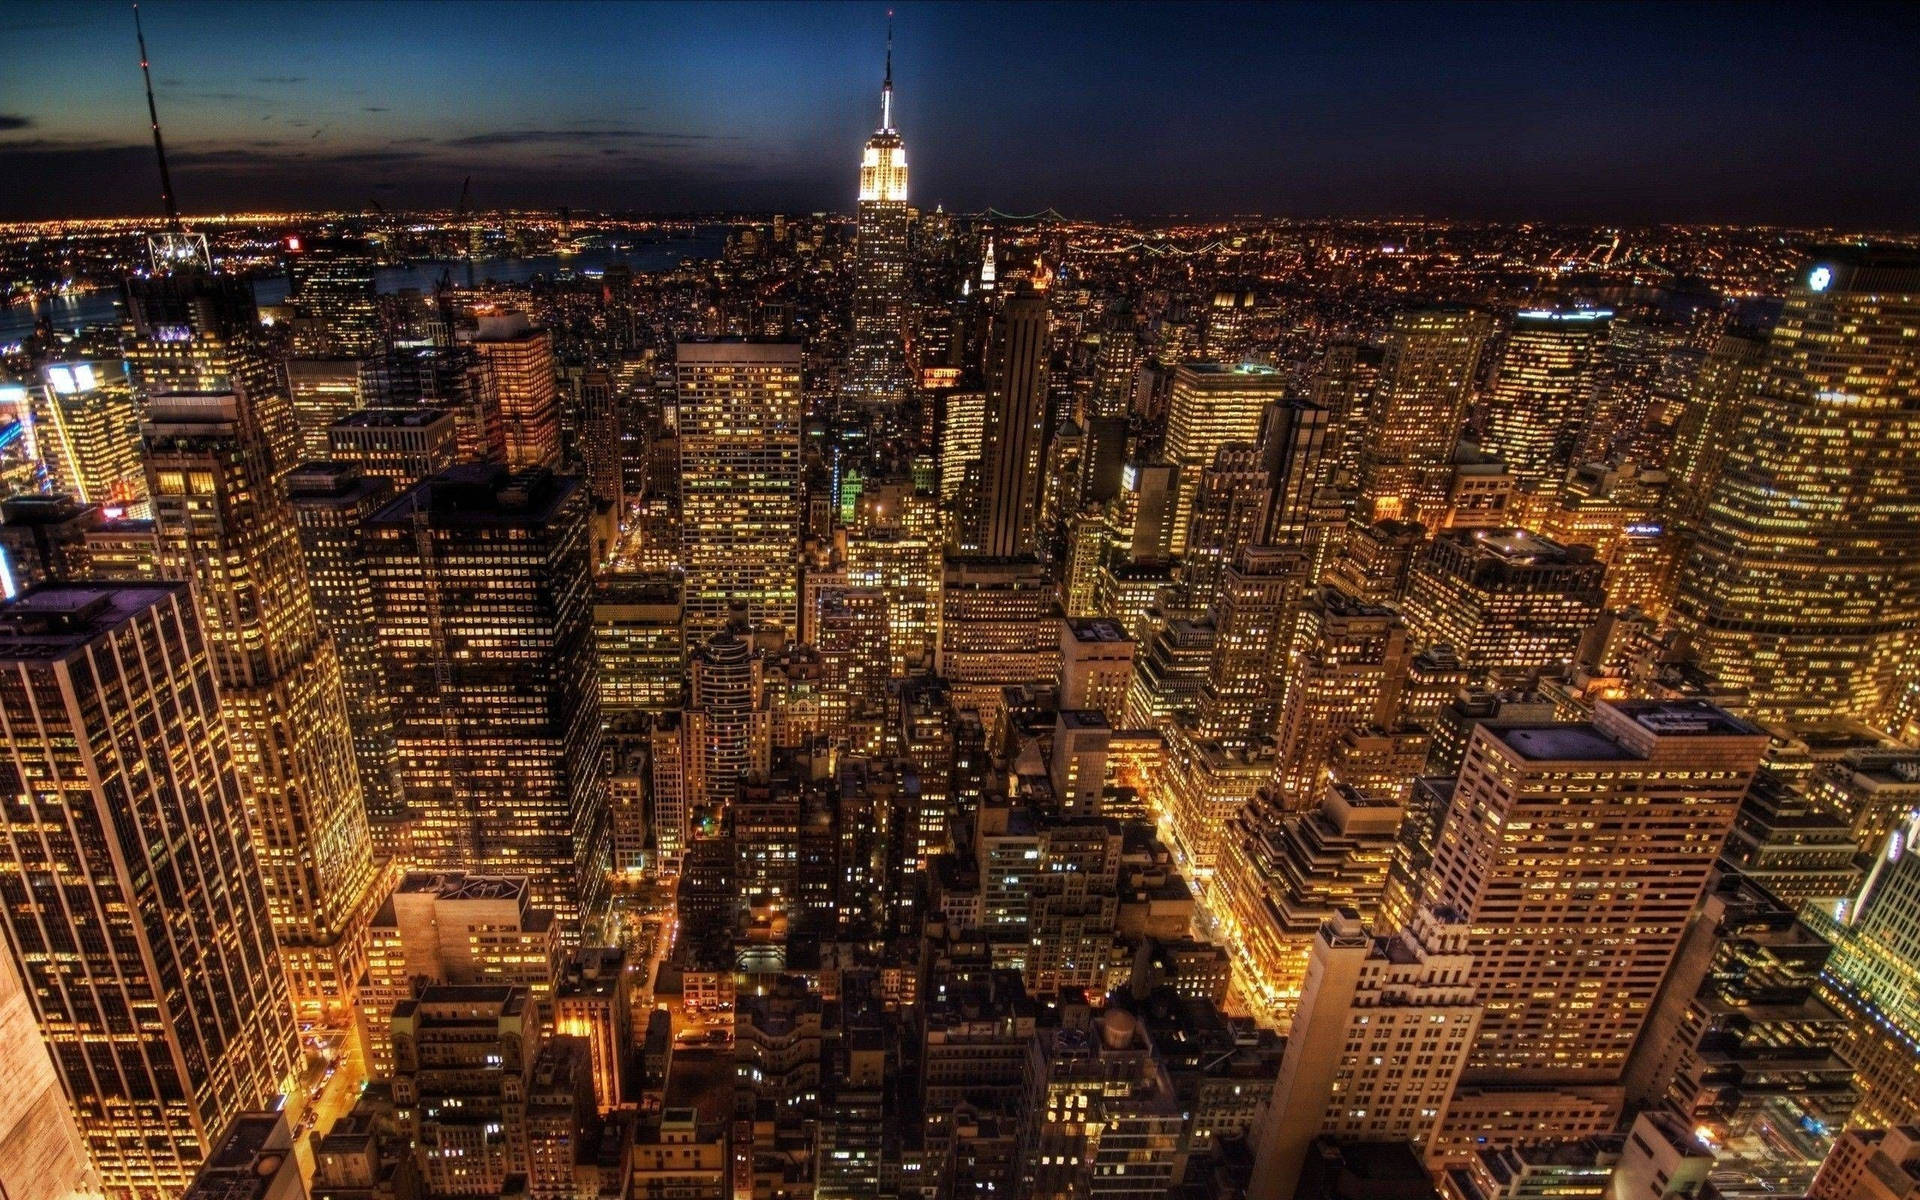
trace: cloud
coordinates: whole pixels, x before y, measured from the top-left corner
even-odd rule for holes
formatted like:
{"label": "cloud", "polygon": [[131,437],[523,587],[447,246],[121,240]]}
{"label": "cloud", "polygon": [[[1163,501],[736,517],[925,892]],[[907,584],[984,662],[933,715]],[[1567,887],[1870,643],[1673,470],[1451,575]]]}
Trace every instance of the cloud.
{"label": "cloud", "polygon": [[365,106],[362,111],[372,113],[382,113],[391,111],[390,108],[383,106]]}
{"label": "cloud", "polygon": [[31,127],[33,123],[32,119],[23,115],[7,113],[0,113],[0,132],[14,131]]}
{"label": "cloud", "polygon": [[468,135],[446,140],[443,144],[450,147],[475,148],[572,142],[596,142],[615,141],[642,144],[671,145],[735,140],[729,136],[661,130],[572,128],[557,129],[498,130]]}
{"label": "cloud", "polygon": [[273,85],[281,85],[294,84],[306,81],[307,76],[291,75],[281,76],[260,76],[252,77],[252,82]]}

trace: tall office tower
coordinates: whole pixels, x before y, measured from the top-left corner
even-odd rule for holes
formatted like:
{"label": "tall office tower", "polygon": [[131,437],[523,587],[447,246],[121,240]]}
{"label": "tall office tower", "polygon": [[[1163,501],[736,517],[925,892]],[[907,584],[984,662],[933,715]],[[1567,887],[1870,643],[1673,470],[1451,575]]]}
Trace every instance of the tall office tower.
{"label": "tall office tower", "polygon": [[1569,465],[1596,400],[1600,352],[1606,343],[1612,312],[1598,309],[1542,309],[1516,313],[1488,398],[1488,429],[1482,448],[1501,459],[1525,492],[1550,500]]}
{"label": "tall office tower", "polygon": [[1034,559],[949,558],[945,562],[937,671],[952,684],[956,706],[994,713],[1002,704],[1001,689],[1010,685],[1051,683],[1059,669],[1058,613],[1053,588],[1044,568]]}
{"label": "tall office tower", "polygon": [[825,1114],[819,1124],[814,1170],[815,1200],[861,1200],[882,1192],[889,1145],[887,1051],[879,1032],[859,1027],[848,1031],[829,1052],[833,1057],[833,1070],[825,1089]]}
{"label": "tall office tower", "polygon": [[400,1003],[417,994],[420,984],[508,984],[523,987],[537,1000],[552,996],[561,958],[559,934],[553,912],[534,906],[526,877],[429,871],[402,874],[372,921],[368,968],[355,1016],[367,1067],[376,1079],[390,1078],[393,1066],[392,1016]]}
{"label": "tall office tower", "polygon": [[681,583],[672,576],[613,572],[596,579],[593,613],[596,649],[600,665],[600,693],[603,712],[610,717],[636,711],[662,712],[680,705],[687,658],[682,623]]}
{"label": "tall office tower", "polygon": [[1329,412],[1308,401],[1294,400],[1270,406],[1263,414],[1259,442],[1264,468],[1269,480],[1269,501],[1261,540],[1267,544],[1304,547],[1310,553],[1315,579],[1324,570],[1332,534],[1345,519],[1344,509],[1324,490],[1331,482],[1331,463],[1328,457]]}
{"label": "tall office tower", "polygon": [[560,424],[557,382],[550,331],[533,327],[526,315],[518,312],[480,313],[477,330],[470,343],[492,391],[503,432],[506,464],[512,467],[558,467],[560,463]]}
{"label": "tall office tower", "polygon": [[1094,419],[1125,419],[1131,410],[1132,399],[1141,359],[1140,345],[1129,314],[1120,314],[1102,335],[1094,364],[1093,388],[1087,404],[1087,415]]}
{"label": "tall office tower", "polygon": [[1621,1074],[1768,741],[1765,733],[1703,702],[1601,701],[1590,724],[1475,728],[1435,848],[1426,902],[1453,911],[1471,927],[1466,948],[1475,960],[1474,980],[1487,1010],[1470,1060],[1475,1082],[1548,1085],[1615,1082]]}
{"label": "tall office tower", "polygon": [[361,362],[354,359],[289,359],[284,365],[291,410],[299,440],[298,452],[302,460],[322,459],[328,455],[328,429],[334,422],[362,408],[365,399],[361,386]]}
{"label": "tall office tower", "polygon": [[192,583],[235,750],[271,916],[295,999],[304,1008],[345,1008],[364,965],[365,937],[376,873],[336,644],[317,618],[293,513],[280,495],[280,478],[257,412],[245,396],[229,393],[154,396],[149,401],[143,443],[163,576]]}
{"label": "tall office tower", "polygon": [[1223,941],[1233,952],[1241,994],[1268,1020],[1283,1029],[1292,1019],[1308,975],[1311,948],[1323,923],[1346,913],[1371,923],[1378,916],[1404,808],[1382,797],[1370,796],[1344,783],[1331,783],[1318,795],[1316,808],[1291,805],[1271,788],[1262,788],[1227,824],[1208,905]]}
{"label": "tall office tower", "polygon": [[33,406],[33,432],[39,458],[46,464],[54,490],[71,494],[84,502],[122,507],[142,505],[147,494],[139,459],[137,406],[124,362],[51,362],[42,368],[42,383]]}
{"label": "tall office tower", "polygon": [[950,508],[960,503],[964,491],[979,486],[980,453],[984,440],[986,393],[977,391],[956,391],[945,394],[941,407],[939,445],[939,497],[943,506]]}
{"label": "tall office tower", "polygon": [[372,354],[382,349],[385,333],[376,287],[377,261],[367,247],[344,244],[323,245],[299,240],[290,241],[288,270],[292,285],[289,301],[294,311],[294,347],[296,356],[349,359]]}
{"label": "tall office tower", "polygon": [[1911,849],[1920,824],[1911,811],[1872,853],[1872,865],[1856,896],[1828,906],[1807,905],[1803,914],[1815,930],[1834,941],[1835,952],[1822,979],[1822,996],[1849,1019],[1849,1036],[1840,1053],[1855,1066],[1862,1093],[1852,1124],[1857,1128],[1886,1128],[1920,1122],[1920,1072],[1915,1071],[1920,1029],[1920,859]]}
{"label": "tall office tower", "polygon": [[279,364],[255,338],[238,334],[229,340],[214,336],[178,336],[177,330],[160,337],[143,337],[127,344],[125,352],[137,395],[149,404],[156,395],[229,392],[242,397],[264,435],[276,481],[300,461],[299,434]]}
{"label": "tall office tower", "polygon": [[1493,328],[1489,314],[1462,308],[1433,308],[1399,312],[1393,318],[1386,338],[1386,353],[1368,410],[1368,428],[1360,459],[1360,501],[1357,518],[1364,524],[1387,519],[1435,524],[1435,514],[1444,507],[1446,485],[1483,345]]}
{"label": "tall office tower", "polygon": [[1258,442],[1266,407],[1285,398],[1286,380],[1273,368],[1249,364],[1185,363],[1174,369],[1168,410],[1165,457],[1179,467],[1179,488],[1174,512],[1171,554],[1185,554],[1202,472],[1213,464],[1217,451],[1229,444]]}
{"label": "tall office tower", "polygon": [[495,464],[463,464],[417,484],[362,523],[377,631],[392,698],[404,797],[412,827],[413,862],[419,866],[526,874],[532,881],[535,901],[571,924],[592,916],[604,895],[607,854],[597,662],[593,651],[585,489],[576,480],[536,468],[512,472]]}
{"label": "tall office tower", "polygon": [[225,722],[215,705],[215,672],[185,585],[59,584],[37,588],[0,609],[0,725],[5,733],[8,804],[0,822],[14,867],[0,881],[6,944],[102,1186],[114,1200],[165,1200],[180,1193],[235,1114],[264,1107],[291,1083],[298,1060],[297,1034]]}
{"label": "tall office tower", "polygon": [[539,1004],[521,987],[490,984],[432,984],[397,1006],[392,1021],[395,1064],[392,1087],[396,1115],[415,1147],[414,1159],[428,1194],[447,1196],[502,1196],[509,1175],[524,1175],[528,1168],[526,1100],[543,1035]]}
{"label": "tall office tower", "polygon": [[[1723,1168],[1772,1185],[1752,1190],[1804,1193],[1858,1099],[1851,1065],[1836,1052],[1849,1035],[1847,1019],[1814,994],[1832,946],[1796,918],[1794,910],[1737,872],[1717,872],[1687,930],[1659,1000],[1634,1051],[1625,1080],[1630,1108],[1663,1108],[1717,1151]],[[1794,1130],[1792,1137],[1776,1137],[1773,1130]]]}
{"label": "tall office tower", "polygon": [[797,344],[714,341],[677,344],[679,447],[686,632],[690,646],[725,628],[731,607],[741,604],[753,625],[778,624],[791,633],[798,632],[797,559],[801,520],[802,348]]}
{"label": "tall office tower", "polygon": [[1315,801],[1322,789],[1334,745],[1342,733],[1355,726],[1390,727],[1398,721],[1402,689],[1412,659],[1406,628],[1395,610],[1362,602],[1331,586],[1322,586],[1309,595],[1303,604],[1295,651],[1288,669],[1276,733],[1276,786],[1290,807],[1299,811]]}
{"label": "tall office tower", "polygon": [[344,415],[327,427],[324,451],[316,457],[359,467],[365,475],[389,479],[396,488],[405,488],[454,464],[460,456],[455,418],[448,410],[430,407],[361,409]]}
{"label": "tall office tower", "polygon": [[909,255],[908,163],[903,141],[892,122],[891,48],[889,43],[880,128],[867,140],[862,156],[856,218],[854,287],[847,396],[869,404],[898,404],[906,399],[908,379],[904,348],[907,300],[906,277]]}
{"label": "tall office tower", "polygon": [[769,768],[769,715],[761,659],[754,653],[750,631],[733,626],[715,634],[690,655],[688,705],[684,720],[684,767],[688,807],[699,806],[713,819],[738,796],[741,779],[750,774],[764,774]]}
{"label": "tall office tower", "polygon": [[1249,348],[1250,327],[1255,307],[1256,293],[1245,287],[1230,287],[1217,290],[1206,309],[1201,352],[1205,358],[1217,362],[1231,363],[1239,361]]}
{"label": "tall office tower", "polygon": [[1380,372],[1382,353],[1378,348],[1357,340],[1343,339],[1330,344],[1311,382],[1310,400],[1328,412],[1328,455],[1330,462],[1330,477],[1350,485],[1357,477],[1368,425],[1369,403]]}
{"label": "tall office tower", "polygon": [[1338,913],[1318,927],[1299,1005],[1270,1101],[1253,1136],[1255,1159],[1249,1200],[1284,1200],[1292,1195],[1313,1139],[1323,1134],[1357,1142],[1426,1141],[1450,1097],[1482,1019],[1483,1006],[1475,987],[1475,959],[1468,947],[1468,929],[1446,917],[1423,911],[1405,931],[1377,938],[1354,913]]}
{"label": "tall office tower", "polygon": [[618,382],[612,371],[569,369],[568,375],[573,394],[569,420],[563,420],[563,433],[567,434],[569,459],[584,476],[596,501],[612,507],[617,514],[623,511],[624,495],[621,453],[621,405],[618,399]]}
{"label": "tall office tower", "polygon": [[1256,744],[1272,732],[1285,686],[1301,604],[1311,584],[1306,556],[1301,551],[1271,546],[1246,546],[1223,575],[1215,607],[1216,641],[1204,691],[1199,701],[1199,731],[1203,737],[1237,748]]}
{"label": "tall office tower", "polygon": [[1758,331],[1734,327],[1720,334],[1689,384],[1674,430],[1673,442],[1667,465],[1672,481],[1669,510],[1673,519],[1688,531],[1696,529],[1717,486],[1726,454],[1744,407],[1757,392],[1767,356],[1767,338]]}
{"label": "tall office tower", "polygon": [[1792,295],[1773,334],[1760,394],[1743,407],[1696,541],[1682,568],[1671,619],[1692,637],[1702,665],[1728,685],[1746,688],[1753,713],[1761,719],[1843,717],[1882,721],[1896,699],[1902,667],[1914,650],[1920,618],[1920,509],[1907,501],[1920,492],[1920,361],[1906,332],[1920,323],[1920,257],[1904,252],[1850,251],[1819,261]]}
{"label": "tall office tower", "polygon": [[317,621],[332,637],[338,656],[361,791],[376,848],[390,856],[403,850],[404,818],[390,695],[380,655],[370,584],[359,525],[392,498],[394,488],[388,480],[364,475],[353,466],[327,462],[303,464],[287,477],[289,507],[296,526]]}
{"label": "tall office tower", "polygon": [[982,432],[976,533],[962,545],[973,554],[1003,558],[1035,552],[1038,533],[1042,454],[1047,438],[1047,390],[1049,339],[1048,279],[1025,281],[1008,297],[995,317],[987,361],[987,393]]}
{"label": "tall office tower", "polygon": [[1167,1195],[1184,1174],[1185,1152],[1181,1136],[1185,1118],[1168,1077],[1134,1017],[1118,1007],[1107,1008],[1094,1028],[1045,1029],[1034,1038],[1028,1060],[1024,1114],[1017,1150],[1019,1185],[1014,1194],[1039,1200],[1066,1200],[1073,1197],[1123,1197],[1143,1199]]}
{"label": "tall office tower", "polygon": [[1451,646],[1464,663],[1502,676],[1525,676],[1572,662],[1586,630],[1599,618],[1604,602],[1604,566],[1595,562],[1590,546],[1567,547],[1520,529],[1450,531],[1435,538],[1414,564],[1404,603],[1408,626],[1415,644],[1424,649],[1439,645]]}
{"label": "tall office tower", "polygon": [[1181,563],[1182,609],[1197,615],[1207,612],[1215,601],[1221,575],[1243,546],[1259,543],[1271,509],[1270,477],[1260,447],[1234,444],[1222,447],[1202,472],[1194,494],[1185,553]]}

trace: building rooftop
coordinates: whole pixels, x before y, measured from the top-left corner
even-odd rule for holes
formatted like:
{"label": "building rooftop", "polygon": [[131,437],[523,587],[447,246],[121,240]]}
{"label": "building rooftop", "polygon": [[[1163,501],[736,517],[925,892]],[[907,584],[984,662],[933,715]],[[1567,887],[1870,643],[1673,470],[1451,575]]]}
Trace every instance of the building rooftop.
{"label": "building rooftop", "polygon": [[1606,761],[1631,759],[1638,757],[1588,724],[1519,727],[1499,729],[1488,727],[1488,732],[1527,759],[1538,761]]}
{"label": "building rooftop", "polygon": [[417,513],[430,513],[432,526],[439,528],[519,526],[540,527],[551,522],[580,485],[578,479],[539,468],[511,471],[503,465],[476,462],[457,464],[410,487],[406,492],[368,518],[369,526],[411,526]]}
{"label": "building rooftop", "polygon": [[190,586],[184,583],[48,583],[36,587],[0,606],[0,661],[50,661],[65,658],[105,633],[176,594],[185,594]]}
{"label": "building rooftop", "polygon": [[1083,643],[1125,643],[1134,641],[1117,621],[1103,617],[1070,617],[1065,619],[1074,640]]}
{"label": "building rooftop", "polygon": [[405,408],[370,408],[349,413],[332,422],[329,429],[411,429],[426,428],[439,424],[452,425],[452,413],[442,409],[429,407],[409,407]]}

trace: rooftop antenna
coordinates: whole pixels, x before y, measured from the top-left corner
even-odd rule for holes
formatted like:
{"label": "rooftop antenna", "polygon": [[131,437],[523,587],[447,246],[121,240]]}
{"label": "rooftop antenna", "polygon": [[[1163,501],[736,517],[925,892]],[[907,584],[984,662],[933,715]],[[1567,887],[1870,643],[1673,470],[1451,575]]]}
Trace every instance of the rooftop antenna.
{"label": "rooftop antenna", "polygon": [[883,111],[882,130],[892,129],[891,114],[892,86],[891,77],[891,55],[893,35],[893,12],[889,9],[888,16],[886,51],[886,64],[883,88]]}
{"label": "rooftop antenna", "polygon": [[166,230],[148,239],[149,252],[155,273],[163,273],[178,267],[197,265],[210,271],[211,261],[205,236],[186,232],[182,223],[172,185],[155,101],[148,56],[137,0],[132,5],[151,128],[160,175],[166,220]]}

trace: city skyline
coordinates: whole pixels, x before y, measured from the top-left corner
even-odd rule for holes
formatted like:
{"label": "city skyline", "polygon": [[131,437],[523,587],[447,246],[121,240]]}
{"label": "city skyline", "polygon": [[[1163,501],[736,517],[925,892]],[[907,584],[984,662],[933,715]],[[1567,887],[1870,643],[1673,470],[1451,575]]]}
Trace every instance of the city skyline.
{"label": "city skyline", "polygon": [[[958,210],[1061,211],[1079,215],[1380,215],[1637,223],[1747,221],[1870,229],[1910,227],[1920,183],[1908,169],[1920,99],[1898,85],[1916,18],[1898,8],[1764,6],[1734,21],[1718,6],[984,6],[925,4],[899,8],[897,125],[919,146],[915,202]],[[469,174],[477,207],[572,207],[627,211],[846,211],[854,200],[839,165],[873,129],[887,6],[594,5],[533,9],[514,5],[213,5],[161,2],[142,11],[183,212],[450,207]],[[0,220],[159,212],[127,6],[11,5],[0,24]],[[1847,79],[1849,119],[1839,124],[1821,79]]]}

